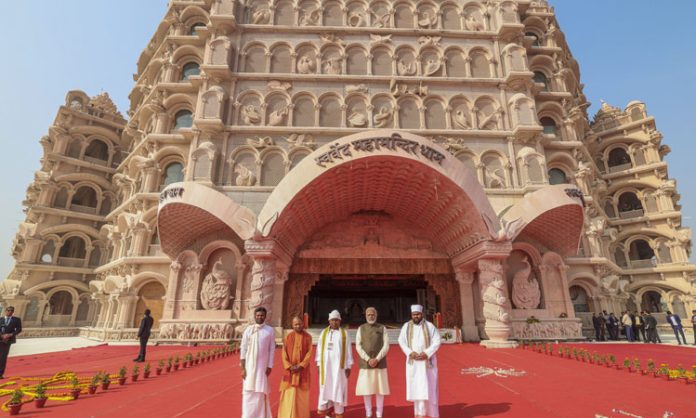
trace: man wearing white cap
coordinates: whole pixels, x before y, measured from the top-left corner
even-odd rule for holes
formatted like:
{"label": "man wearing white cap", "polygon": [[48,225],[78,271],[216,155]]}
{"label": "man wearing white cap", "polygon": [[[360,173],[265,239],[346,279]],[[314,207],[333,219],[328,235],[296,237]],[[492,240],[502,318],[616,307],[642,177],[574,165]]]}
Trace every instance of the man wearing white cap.
{"label": "man wearing white cap", "polygon": [[325,416],[333,406],[335,418],[342,418],[347,401],[347,389],[348,379],[353,362],[350,338],[347,332],[340,327],[341,317],[339,311],[335,310],[329,314],[329,326],[322,331],[319,338],[316,356],[316,360],[319,371],[320,390],[318,404],[318,416]]}
{"label": "man wearing white cap", "polygon": [[440,346],[441,341],[439,332],[435,326],[423,318],[423,307],[419,305],[411,305],[411,320],[403,325],[399,338],[399,344],[406,357],[406,367],[407,401],[414,402],[414,412],[415,418],[439,418],[438,393],[438,374],[436,353]]}

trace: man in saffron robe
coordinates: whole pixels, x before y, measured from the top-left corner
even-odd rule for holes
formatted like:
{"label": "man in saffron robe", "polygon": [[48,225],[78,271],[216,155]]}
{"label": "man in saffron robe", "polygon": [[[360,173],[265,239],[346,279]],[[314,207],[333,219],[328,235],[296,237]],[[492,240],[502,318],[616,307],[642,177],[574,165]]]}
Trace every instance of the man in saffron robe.
{"label": "man in saffron robe", "polygon": [[243,383],[242,418],[272,418],[269,397],[270,390],[267,376],[271,373],[273,363],[275,347],[275,334],[273,329],[265,323],[267,313],[266,308],[260,307],[255,310],[254,315],[255,324],[248,327],[243,333],[240,352],[241,368],[241,375]]}
{"label": "man in saffron robe", "polygon": [[406,357],[406,381],[407,401],[414,402],[414,418],[439,418],[438,391],[438,374],[436,353],[440,346],[441,342],[439,331],[434,325],[423,318],[423,307],[419,305],[411,305],[411,320],[402,327],[399,338],[399,344]]}
{"label": "man in saffron robe", "polygon": [[294,317],[292,321],[293,331],[286,336],[282,353],[283,365],[285,372],[281,381],[280,389],[281,393],[279,407],[278,418],[310,418],[310,410],[309,389],[310,383],[309,366],[311,362],[312,346],[312,337],[304,329],[303,321],[298,317]]}
{"label": "man in saffron robe", "polygon": [[373,418],[372,398],[373,394],[376,402],[376,418],[382,418],[383,414],[384,396],[390,394],[388,378],[386,357],[389,350],[389,342],[387,330],[384,325],[377,323],[377,310],[373,307],[368,307],[365,312],[367,322],[359,327],[356,334],[356,347],[359,357],[359,374],[356,387],[356,395],[364,398],[366,418]]}
{"label": "man in saffron robe", "polygon": [[353,362],[350,337],[347,332],[340,327],[341,317],[339,311],[335,310],[329,314],[329,326],[322,331],[318,340],[316,359],[319,370],[320,387],[318,405],[318,416],[326,416],[331,408],[334,408],[335,418],[343,418],[344,409],[347,404],[347,391],[348,379]]}

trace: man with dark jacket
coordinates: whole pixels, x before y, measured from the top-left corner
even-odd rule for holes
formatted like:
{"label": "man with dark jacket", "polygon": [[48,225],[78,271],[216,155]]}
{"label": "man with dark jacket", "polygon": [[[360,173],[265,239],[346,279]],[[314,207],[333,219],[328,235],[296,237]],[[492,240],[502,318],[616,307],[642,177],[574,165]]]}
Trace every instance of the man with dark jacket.
{"label": "man with dark jacket", "polygon": [[138,357],[133,361],[140,362],[144,362],[146,353],[146,349],[147,343],[149,339],[154,320],[150,315],[151,311],[148,309],[146,309],[143,317],[140,324],[137,336],[140,341],[140,351]]}
{"label": "man with dark jacket", "polygon": [[[679,344],[679,345],[685,344],[686,344],[686,340],[681,321],[681,319],[678,315],[674,314],[673,315],[670,311],[666,311],[667,317],[666,316],[667,321],[671,326]],[[679,337],[681,334],[681,342]]]}
{"label": "man with dark jacket", "polygon": [[643,317],[645,323],[645,327],[647,335],[647,341],[653,343],[662,343],[658,333],[657,328],[657,321],[654,316],[652,316],[650,312],[646,311]]}
{"label": "man with dark jacket", "polygon": [[11,344],[16,343],[16,335],[22,332],[22,327],[20,318],[14,317],[14,307],[8,306],[5,310],[5,315],[0,320],[0,379],[4,378],[4,374]]}
{"label": "man with dark jacket", "polygon": [[602,325],[603,319],[601,315],[602,314],[599,314],[593,313],[592,319],[592,323],[595,331],[596,341],[603,341],[604,339],[604,334],[602,329],[603,323]]}

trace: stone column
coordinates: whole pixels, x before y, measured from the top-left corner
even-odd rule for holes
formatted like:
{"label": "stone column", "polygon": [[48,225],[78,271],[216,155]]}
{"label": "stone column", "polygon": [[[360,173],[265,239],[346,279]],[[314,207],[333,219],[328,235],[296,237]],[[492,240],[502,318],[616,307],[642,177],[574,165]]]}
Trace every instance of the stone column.
{"label": "stone column", "polygon": [[162,319],[173,319],[174,315],[176,294],[179,278],[179,273],[182,267],[181,263],[174,261],[170,264],[170,271],[168,284],[165,297],[165,305],[163,310]]}
{"label": "stone column", "polygon": [[459,285],[462,316],[462,339],[465,341],[480,341],[480,338],[477,326],[475,320],[475,309],[473,291],[474,272],[469,270],[456,270],[455,277]]}
{"label": "stone column", "polygon": [[119,296],[118,301],[119,304],[117,313],[118,319],[116,326],[117,329],[131,328],[130,323],[130,318],[132,315],[133,308],[138,298],[137,296],[131,295],[122,295],[124,296]]}
{"label": "stone column", "polygon": [[479,277],[479,282],[483,304],[483,313],[485,320],[485,331],[489,339],[481,342],[482,345],[492,348],[498,348],[515,347],[518,343],[509,340],[511,333],[511,309],[506,282],[503,276],[503,272],[502,261],[498,259],[482,259],[478,261]]}

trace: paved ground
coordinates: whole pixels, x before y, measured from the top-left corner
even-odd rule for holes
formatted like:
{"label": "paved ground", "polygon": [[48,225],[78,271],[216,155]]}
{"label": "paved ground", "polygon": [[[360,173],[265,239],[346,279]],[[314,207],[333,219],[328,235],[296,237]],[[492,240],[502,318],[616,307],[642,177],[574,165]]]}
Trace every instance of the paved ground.
{"label": "paved ground", "polygon": [[[17,343],[12,345],[9,357],[64,351],[79,348],[97,346],[105,343],[80,337],[53,337],[51,338],[38,338],[18,339]],[[137,343],[131,342],[125,343],[109,343],[109,345],[137,345]]]}

